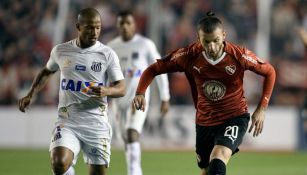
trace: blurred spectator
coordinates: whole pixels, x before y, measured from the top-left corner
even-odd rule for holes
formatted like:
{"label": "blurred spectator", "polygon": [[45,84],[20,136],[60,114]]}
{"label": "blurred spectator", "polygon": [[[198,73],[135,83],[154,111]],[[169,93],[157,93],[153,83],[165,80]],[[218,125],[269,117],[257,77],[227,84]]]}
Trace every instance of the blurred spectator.
{"label": "blurred spectator", "polygon": [[0,95],[1,93],[0,100],[0,104],[9,105],[16,103],[15,98],[19,89],[18,88],[19,86],[18,81],[14,81],[17,79],[17,74],[15,66],[12,64],[6,64],[0,68],[0,78],[1,82],[0,87]]}

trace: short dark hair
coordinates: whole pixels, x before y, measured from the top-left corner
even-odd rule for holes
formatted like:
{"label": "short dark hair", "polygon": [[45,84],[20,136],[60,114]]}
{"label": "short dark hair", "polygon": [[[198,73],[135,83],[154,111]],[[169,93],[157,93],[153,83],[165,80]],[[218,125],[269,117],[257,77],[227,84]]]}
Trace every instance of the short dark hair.
{"label": "short dark hair", "polygon": [[131,16],[129,15],[133,16],[133,12],[130,10],[122,10],[124,11],[120,11],[117,16],[120,17],[122,17]]}
{"label": "short dark hair", "polygon": [[210,11],[206,13],[207,16],[202,18],[198,21],[197,28],[198,31],[201,30],[206,33],[212,33],[215,29],[219,27],[219,28],[223,28],[223,25],[220,19],[214,16],[215,14],[211,11]]}
{"label": "short dark hair", "polygon": [[92,18],[98,16],[100,17],[100,13],[94,8],[86,8],[81,10],[80,10],[78,14],[78,22],[80,22],[82,18]]}

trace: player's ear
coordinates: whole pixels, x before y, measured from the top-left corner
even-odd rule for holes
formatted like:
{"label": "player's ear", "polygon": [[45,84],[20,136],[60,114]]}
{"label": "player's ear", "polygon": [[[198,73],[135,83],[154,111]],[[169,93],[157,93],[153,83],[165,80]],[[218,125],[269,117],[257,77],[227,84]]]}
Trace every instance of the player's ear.
{"label": "player's ear", "polygon": [[226,32],[227,31],[223,30],[223,40],[227,39],[226,38]]}
{"label": "player's ear", "polygon": [[196,37],[199,42],[200,40],[199,35],[197,30],[196,34]]}
{"label": "player's ear", "polygon": [[80,24],[78,23],[76,23],[76,27],[79,32],[80,30]]}

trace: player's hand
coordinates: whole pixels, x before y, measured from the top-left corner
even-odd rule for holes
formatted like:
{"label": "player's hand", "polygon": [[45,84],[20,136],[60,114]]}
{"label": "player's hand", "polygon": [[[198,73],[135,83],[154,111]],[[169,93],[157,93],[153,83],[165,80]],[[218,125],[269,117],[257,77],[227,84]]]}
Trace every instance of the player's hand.
{"label": "player's hand", "polygon": [[87,93],[92,96],[94,97],[98,97],[101,98],[107,96],[108,96],[109,92],[107,87],[101,86],[91,86],[90,85],[89,90]]}
{"label": "player's hand", "polygon": [[133,100],[133,103],[136,110],[140,110],[145,111],[146,103],[145,96],[141,94],[140,95],[136,95]]}
{"label": "player's hand", "polygon": [[25,109],[30,105],[32,97],[29,95],[26,96],[18,100],[19,109],[21,112],[25,112]]}
{"label": "player's hand", "polygon": [[263,129],[265,116],[265,109],[261,107],[257,107],[257,108],[253,114],[252,117],[252,122],[249,130],[249,134],[254,128],[253,136],[256,137],[261,134]]}
{"label": "player's hand", "polygon": [[136,109],[133,102],[132,104],[131,102],[131,115],[134,115],[136,111]]}
{"label": "player's hand", "polygon": [[162,101],[161,104],[160,110],[162,118],[163,117],[164,117],[169,110],[170,105],[169,102],[170,101]]}

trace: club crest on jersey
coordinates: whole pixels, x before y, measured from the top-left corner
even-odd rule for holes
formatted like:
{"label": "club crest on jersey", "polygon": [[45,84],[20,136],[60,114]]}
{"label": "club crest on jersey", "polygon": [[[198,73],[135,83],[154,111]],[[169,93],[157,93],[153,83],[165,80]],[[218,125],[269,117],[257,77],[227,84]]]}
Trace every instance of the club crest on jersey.
{"label": "club crest on jersey", "polygon": [[102,69],[102,63],[100,62],[92,62],[91,70],[95,71],[96,72],[100,72]]}
{"label": "club crest on jersey", "polygon": [[236,66],[234,65],[228,65],[230,66],[226,66],[225,69],[226,73],[230,75],[233,75],[234,74],[236,70]]}
{"label": "club crest on jersey", "polygon": [[222,83],[218,81],[214,80],[212,80],[205,82],[203,85],[203,90],[204,94],[209,100],[213,101],[217,101],[223,98],[225,94],[226,90],[226,86]]}

